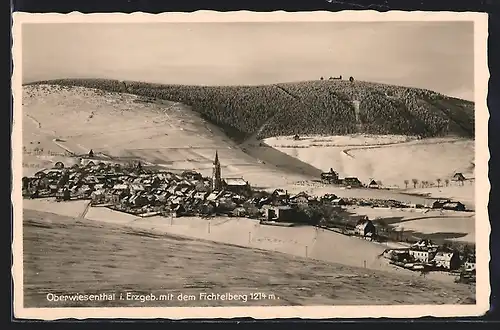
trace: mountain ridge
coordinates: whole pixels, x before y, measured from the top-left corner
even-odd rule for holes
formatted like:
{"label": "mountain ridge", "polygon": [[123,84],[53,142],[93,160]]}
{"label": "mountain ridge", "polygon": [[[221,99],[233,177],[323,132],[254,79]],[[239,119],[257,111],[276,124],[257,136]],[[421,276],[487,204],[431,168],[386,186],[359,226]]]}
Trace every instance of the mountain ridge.
{"label": "mountain ridge", "polygon": [[474,138],[474,102],[447,96],[430,90],[362,81],[326,80],[281,83],[268,85],[228,86],[168,85],[134,81],[124,81],[108,79],[56,79],[28,83],[23,85],[36,85],[45,84],[69,87],[76,86],[91,88],[108,92],[127,93],[148,99],[153,98],[180,102],[186,104],[208,121],[222,128],[228,136],[237,142],[242,142],[252,136],[262,139],[275,136],[321,134],[325,135],[366,134],[377,134],[388,135],[393,134],[426,137],[454,136]]}

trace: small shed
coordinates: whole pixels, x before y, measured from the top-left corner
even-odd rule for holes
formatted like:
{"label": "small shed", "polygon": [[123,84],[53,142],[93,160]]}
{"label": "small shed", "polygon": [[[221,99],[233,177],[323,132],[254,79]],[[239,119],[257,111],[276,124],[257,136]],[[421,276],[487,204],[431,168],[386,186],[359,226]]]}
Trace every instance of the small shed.
{"label": "small shed", "polygon": [[475,260],[467,260],[464,264],[464,270],[468,272],[472,272],[476,270],[476,264]]}

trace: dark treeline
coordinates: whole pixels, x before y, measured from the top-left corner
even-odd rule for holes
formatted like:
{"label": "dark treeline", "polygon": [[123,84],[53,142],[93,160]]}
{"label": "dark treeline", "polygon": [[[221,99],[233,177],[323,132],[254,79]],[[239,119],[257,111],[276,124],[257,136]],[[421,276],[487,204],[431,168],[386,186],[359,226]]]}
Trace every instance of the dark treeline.
{"label": "dark treeline", "polygon": [[[446,96],[427,90],[358,81],[352,82],[334,79],[330,80],[255,86],[202,86],[168,85],[100,79],[63,79],[37,82],[32,84],[50,84],[62,86],[78,86],[97,89],[109,92],[125,92],[140,96],[180,102],[190,106],[208,121],[219,126],[234,140],[241,141],[256,133],[259,138],[283,135],[306,134],[315,134],[338,135],[355,133],[415,135],[423,137],[435,137],[447,135],[454,135],[464,137],[474,137],[474,103]],[[357,101],[359,105],[356,110],[353,101]]]}

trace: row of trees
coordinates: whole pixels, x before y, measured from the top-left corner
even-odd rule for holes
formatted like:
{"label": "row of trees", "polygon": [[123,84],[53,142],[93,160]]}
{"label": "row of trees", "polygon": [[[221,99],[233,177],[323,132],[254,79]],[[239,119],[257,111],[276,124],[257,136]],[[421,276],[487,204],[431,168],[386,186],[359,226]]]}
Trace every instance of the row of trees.
{"label": "row of trees", "polygon": [[[418,186],[422,188],[427,188],[433,186],[434,181],[424,180],[420,181],[417,179],[412,179],[411,181],[409,180],[404,180],[405,188],[407,188],[410,184],[414,187],[412,188],[417,188]],[[447,179],[442,180],[441,178],[437,178],[435,181],[437,185],[438,188],[444,186],[448,187],[450,185],[450,181],[451,180]],[[463,181],[459,179],[458,180],[462,186],[463,185]]]}
{"label": "row of trees", "polygon": [[114,92],[121,93],[127,91],[126,86],[123,82],[117,80],[105,79],[58,79],[54,80],[48,80],[31,83],[26,85],[38,85],[45,84],[56,85],[64,87],[73,87],[73,86],[89,88],[96,89],[109,92]]}
{"label": "row of trees", "polygon": [[[98,79],[73,79],[48,81],[42,82],[67,86],[78,86],[101,89],[110,92],[126,92],[140,96],[181,102],[190,106],[207,120],[223,128],[230,137],[236,140],[243,140],[252,134],[259,133],[259,138],[281,135],[306,134],[348,134],[356,132],[378,134],[397,134],[427,136],[438,136],[449,133],[468,135],[473,131],[473,111],[466,110],[474,107],[462,100],[455,107],[453,99],[443,97],[430,91],[364,82],[350,83],[341,79],[328,85],[320,81],[258,86],[200,86],[166,85]],[[359,110],[359,118],[363,125],[358,127],[353,101],[360,101]]]}

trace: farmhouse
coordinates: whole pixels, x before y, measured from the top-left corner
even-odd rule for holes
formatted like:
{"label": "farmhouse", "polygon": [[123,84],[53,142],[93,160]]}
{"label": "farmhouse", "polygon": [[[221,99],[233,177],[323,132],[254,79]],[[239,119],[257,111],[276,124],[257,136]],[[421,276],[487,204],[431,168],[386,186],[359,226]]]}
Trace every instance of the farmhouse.
{"label": "farmhouse", "polygon": [[465,181],[466,179],[462,173],[458,172],[454,174],[452,180],[455,181]]}
{"label": "farmhouse", "polygon": [[448,203],[452,203],[451,202],[450,200],[437,200],[433,202],[432,207],[434,209],[439,209],[443,208],[444,205]]}
{"label": "farmhouse", "polygon": [[436,256],[436,249],[430,248],[423,248],[415,247],[415,246],[409,249],[409,253],[414,259],[424,263],[429,263],[432,259],[433,261],[435,254]]}
{"label": "farmhouse", "polygon": [[355,228],[355,233],[360,236],[365,237],[372,237],[376,235],[376,229],[372,221],[367,219],[366,217],[364,218],[359,220],[356,225]]}
{"label": "farmhouse", "polygon": [[309,202],[309,196],[307,193],[303,192],[299,192],[298,194],[291,196],[290,195],[289,202],[292,204],[303,205],[307,205]]}
{"label": "farmhouse", "polygon": [[249,194],[251,190],[249,183],[242,178],[227,178],[223,180],[223,189],[237,194],[244,195]]}
{"label": "farmhouse", "polygon": [[290,206],[265,206],[264,208],[263,206],[264,216],[267,221],[287,222],[290,222],[294,220],[295,212]]}
{"label": "farmhouse", "polygon": [[466,209],[465,205],[463,203],[459,202],[449,202],[442,205],[442,207],[443,209],[457,211],[465,211]]}
{"label": "farmhouse", "polygon": [[407,249],[388,249],[383,252],[383,256],[386,258],[391,260],[395,262],[403,262],[405,263],[411,260],[412,258],[409,253]]}
{"label": "farmhouse", "polygon": [[438,251],[435,256],[433,260],[436,267],[442,268],[450,270],[455,270],[459,268],[460,266],[460,258],[458,253],[454,251],[450,250],[444,250],[442,251]]}
{"label": "farmhouse", "polygon": [[374,180],[370,180],[372,181],[368,184],[368,188],[375,189],[380,189],[380,187],[378,183]]}
{"label": "farmhouse", "polygon": [[362,187],[362,183],[360,181],[357,177],[347,177],[343,179],[343,184],[347,186],[354,187]]}
{"label": "farmhouse", "polygon": [[282,189],[275,189],[271,195],[271,198],[274,203],[286,203],[289,197],[288,192]]}
{"label": "farmhouse", "polygon": [[335,172],[331,167],[329,172],[327,172],[321,173],[321,181],[326,184],[334,184],[339,183],[339,177],[337,172]]}

